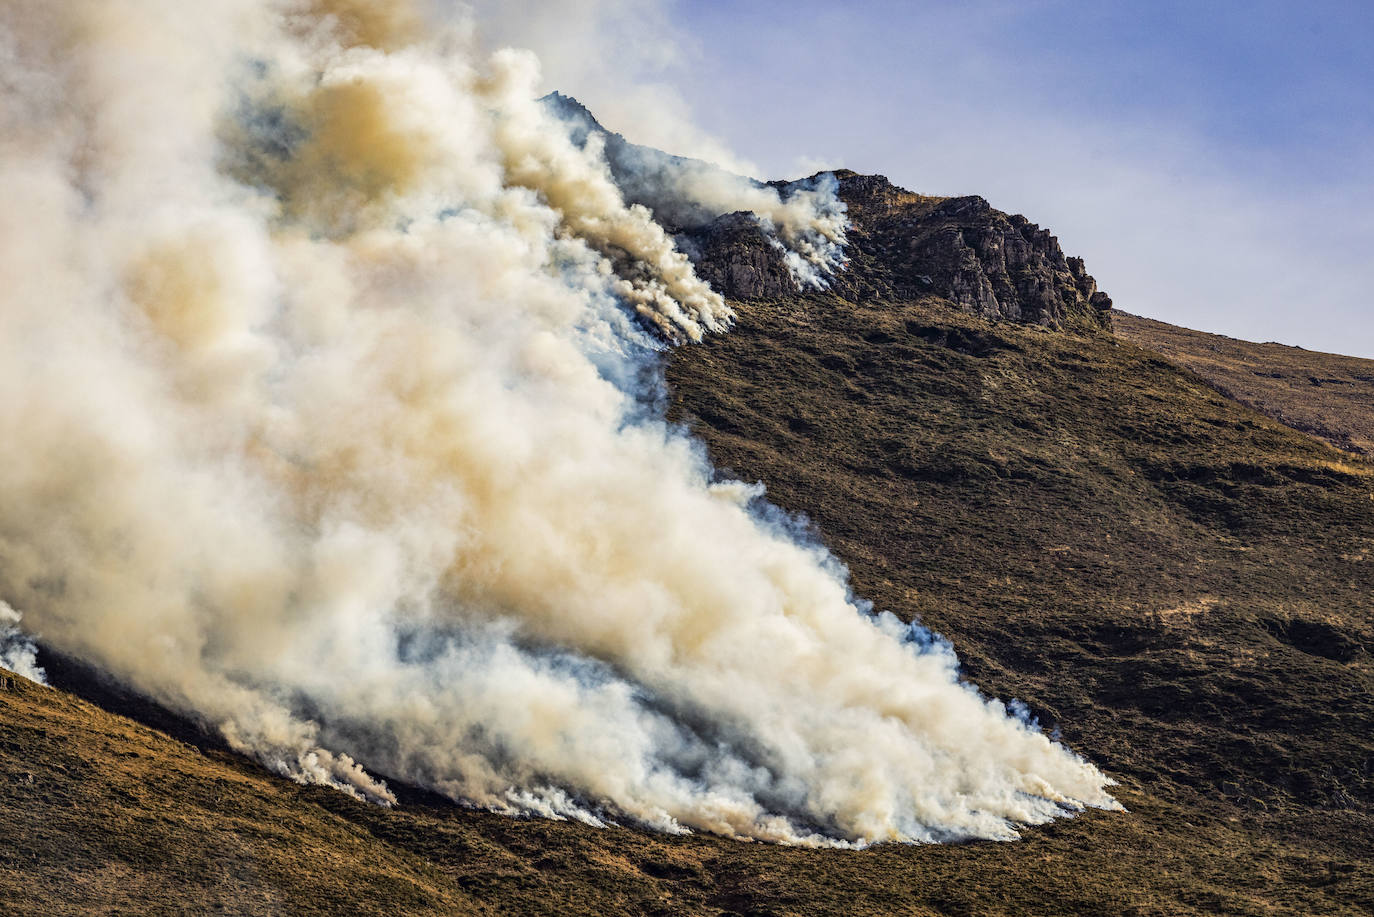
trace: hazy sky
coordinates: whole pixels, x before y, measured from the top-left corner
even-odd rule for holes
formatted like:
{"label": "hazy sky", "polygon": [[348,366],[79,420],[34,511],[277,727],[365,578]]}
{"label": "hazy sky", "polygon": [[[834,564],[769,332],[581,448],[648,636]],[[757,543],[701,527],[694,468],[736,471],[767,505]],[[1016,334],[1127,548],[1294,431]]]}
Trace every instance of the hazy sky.
{"label": "hazy sky", "polygon": [[[1057,233],[1068,253],[1081,255],[1120,308],[1205,330],[1374,357],[1374,0],[1208,2],[1048,0],[937,2],[866,2],[677,0],[655,4],[605,0],[616,9],[656,7],[661,26],[635,65],[685,103],[696,123],[770,178],[837,166],[882,173],[912,190],[938,194],[980,194],[1001,210],[1020,212]],[[615,106],[607,86],[588,79],[581,92],[615,129],[656,140],[654,126]]]}

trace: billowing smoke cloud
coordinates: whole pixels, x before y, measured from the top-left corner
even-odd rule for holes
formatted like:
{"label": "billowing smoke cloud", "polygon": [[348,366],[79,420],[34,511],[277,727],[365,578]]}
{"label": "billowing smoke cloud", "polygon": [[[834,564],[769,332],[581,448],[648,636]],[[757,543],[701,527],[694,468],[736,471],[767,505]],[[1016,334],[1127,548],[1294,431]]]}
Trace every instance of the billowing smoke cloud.
{"label": "billowing smoke cloud", "polygon": [[31,631],[203,721],[281,773],[389,804],[386,774],[492,809],[810,844],[1013,837],[1017,826],[1112,802],[1100,771],[957,681],[952,652],[851,597],[840,565],[765,512],[758,489],[716,479],[698,447],[648,412],[640,388],[663,338],[694,338],[727,325],[730,314],[643,206],[626,205],[594,149],[579,149],[534,100],[534,60],[517,52],[478,55],[468,26],[438,20],[427,6],[402,2],[225,0],[8,0],[0,15],[0,435],[0,596],[22,608]]}

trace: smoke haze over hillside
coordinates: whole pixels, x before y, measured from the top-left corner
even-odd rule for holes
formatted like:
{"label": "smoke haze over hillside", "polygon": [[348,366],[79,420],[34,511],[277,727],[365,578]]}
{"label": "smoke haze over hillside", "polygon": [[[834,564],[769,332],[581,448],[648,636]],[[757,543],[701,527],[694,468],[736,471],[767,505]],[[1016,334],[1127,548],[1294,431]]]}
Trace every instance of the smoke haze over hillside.
{"label": "smoke haze over hillside", "polygon": [[[626,203],[594,143],[581,149],[538,102],[538,60],[519,50],[486,51],[471,19],[422,3],[349,0],[130,0],[102,3],[13,0],[0,9],[0,277],[0,435],[11,447],[0,469],[0,599],[23,611],[24,629],[200,719],[282,774],[390,804],[382,773],[493,809],[808,844],[992,838],[1089,806],[1115,807],[1100,771],[960,682],[948,646],[852,597],[841,565],[764,505],[759,488],[718,479],[695,444],[651,412],[659,348],[727,330],[732,314],[646,207]],[[752,192],[735,206],[713,186],[713,206],[746,209],[834,240],[835,205],[821,189],[798,201],[814,210],[815,226],[775,193]]]}

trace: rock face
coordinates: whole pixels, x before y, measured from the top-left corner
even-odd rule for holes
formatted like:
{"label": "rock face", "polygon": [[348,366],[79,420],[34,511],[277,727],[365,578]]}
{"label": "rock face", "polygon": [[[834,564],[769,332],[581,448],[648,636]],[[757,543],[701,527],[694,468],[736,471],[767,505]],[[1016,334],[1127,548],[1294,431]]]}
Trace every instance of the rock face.
{"label": "rock face", "polygon": [[798,293],[798,285],[785,264],[782,252],[768,240],[751,213],[734,213],[722,216],[701,228],[680,233],[677,238],[679,245],[692,259],[698,273],[716,290],[728,298],[745,299],[774,298]]}
{"label": "rock face", "polygon": [[[1066,257],[1055,236],[1019,215],[1008,215],[994,209],[981,197],[936,198],[918,195],[892,185],[885,177],[839,172],[840,196],[850,208],[849,269],[834,280],[834,290],[848,297],[943,298],[965,312],[995,319],[1059,327],[1070,325],[1110,327],[1111,298],[1099,290],[1080,258]],[[690,234],[688,248],[701,272],[725,296],[744,299],[774,297],[798,292],[782,263],[782,255],[762,241],[749,238],[746,216],[735,213]]]}
{"label": "rock face", "polygon": [[1066,257],[1055,236],[1023,217],[995,211],[982,197],[933,198],[915,195],[891,185],[884,177],[840,174],[841,194],[850,208],[855,230],[851,235],[852,262],[858,262],[842,283],[857,293],[873,291],[905,298],[930,294],[944,298],[966,312],[992,318],[1058,327],[1084,318],[1097,325],[1108,324],[1111,301],[1085,269],[1082,259]]}

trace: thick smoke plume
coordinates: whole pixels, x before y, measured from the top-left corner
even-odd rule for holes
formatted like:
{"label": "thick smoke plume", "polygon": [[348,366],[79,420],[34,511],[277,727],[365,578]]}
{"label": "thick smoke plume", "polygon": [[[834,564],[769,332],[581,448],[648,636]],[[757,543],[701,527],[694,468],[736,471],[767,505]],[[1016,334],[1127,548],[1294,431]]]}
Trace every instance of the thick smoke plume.
{"label": "thick smoke plume", "polygon": [[0,21],[0,440],[0,597],[24,609],[26,630],[196,717],[283,774],[389,804],[386,774],[492,809],[812,845],[999,837],[1087,805],[1113,807],[1100,771],[957,681],[953,653],[851,597],[840,565],[762,512],[758,489],[715,479],[699,448],[645,409],[645,370],[663,339],[693,339],[728,326],[731,314],[644,206],[626,204],[594,146],[579,148],[535,100],[536,61],[522,52],[478,53],[470,22],[444,20],[423,3],[346,0],[6,0]]}

